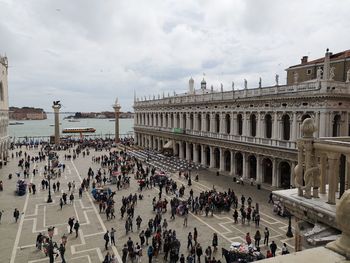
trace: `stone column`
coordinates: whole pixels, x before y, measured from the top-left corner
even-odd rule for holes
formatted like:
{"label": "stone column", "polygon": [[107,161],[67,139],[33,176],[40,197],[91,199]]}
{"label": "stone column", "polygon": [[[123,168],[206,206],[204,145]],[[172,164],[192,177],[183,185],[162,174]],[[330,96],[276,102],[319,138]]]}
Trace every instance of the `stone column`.
{"label": "stone column", "polygon": [[201,131],[206,131],[206,113],[204,113],[202,112],[201,116],[202,120],[201,122],[202,128],[201,126]]}
{"label": "stone column", "polygon": [[214,168],[215,166],[215,160],[214,151],[214,147],[212,146],[210,146],[210,167],[208,168]]}
{"label": "stone column", "polygon": [[162,127],[167,128],[167,121],[166,120],[168,119],[167,116],[168,113],[163,113],[163,123]]}
{"label": "stone column", "polygon": [[232,149],[230,152],[231,157],[230,155],[231,167],[230,175],[232,176],[235,176],[235,168],[234,155],[235,153]]}
{"label": "stone column", "polygon": [[295,168],[296,165],[293,161],[291,164],[291,170],[290,181],[290,185],[293,187],[295,187],[294,178],[294,172],[293,172]]}
{"label": "stone column", "polygon": [[328,180],[329,184],[328,195],[328,203],[331,204],[335,204],[336,196],[337,182],[337,178],[339,174],[339,157],[340,157],[339,153],[328,153],[327,156],[328,156],[329,168],[329,175]]}
{"label": "stone column", "polygon": [[297,138],[297,115],[295,111],[293,113],[292,127],[291,136],[291,141],[295,141]]}
{"label": "stone column", "polygon": [[273,163],[272,172],[272,187],[278,187],[277,182],[277,163],[276,158],[273,158],[273,162],[271,163]]}
{"label": "stone column", "polygon": [[346,155],[346,190],[349,189],[350,189],[350,155]]}
{"label": "stone column", "polygon": [[183,144],[181,140],[179,143],[179,157],[180,159],[184,159],[184,152],[185,148],[184,150],[183,147],[184,149]]}
{"label": "stone column", "polygon": [[193,118],[194,118],[193,122],[194,124],[193,129],[194,131],[198,131],[198,113],[196,113],[198,112],[194,113]]}
{"label": "stone column", "polygon": [[319,138],[319,134],[320,120],[320,112],[315,112],[316,117],[315,120],[315,124],[317,128],[315,132],[314,133],[314,137]]}
{"label": "stone column", "polygon": [[326,185],[327,167],[327,155],[325,154],[321,154],[320,159],[320,193],[322,194],[326,194]]}
{"label": "stone column", "polygon": [[231,123],[230,132],[231,135],[235,135],[236,133],[234,129],[235,127],[235,117],[234,119],[235,113],[232,112],[231,115],[231,121],[230,125]]}
{"label": "stone column", "polygon": [[242,154],[243,159],[242,157],[242,177],[246,179],[248,178],[247,173],[247,166],[246,155],[247,155],[244,151]]}
{"label": "stone column", "polygon": [[242,136],[248,136],[248,132],[247,134],[248,130],[247,127],[248,125],[247,114],[245,111],[242,115],[243,120],[242,121],[242,126],[243,124],[242,131]]}
{"label": "stone column", "polygon": [[191,128],[190,121],[191,123],[190,118],[190,113],[187,113],[185,114],[186,118],[186,129],[190,130]]}
{"label": "stone column", "polygon": [[256,159],[257,163],[256,166],[257,164],[256,171],[257,178],[256,180],[257,184],[261,184],[262,182],[262,174],[261,159],[260,155],[256,155]]}
{"label": "stone column", "polygon": [[190,143],[188,142],[186,142],[186,159],[187,161],[191,161],[191,158],[190,149],[191,151],[190,147]]}
{"label": "stone column", "polygon": [[262,137],[261,134],[261,117],[260,112],[257,112],[256,116],[257,120],[256,118],[257,122],[256,129],[256,136],[257,138],[261,138]]}
{"label": "stone column", "polygon": [[219,148],[220,154],[220,164],[219,171],[221,172],[225,170],[224,167],[225,163],[224,165],[224,150],[223,148]]}
{"label": "stone column", "polygon": [[55,141],[54,139],[55,145],[59,145],[60,143],[60,128],[59,111],[61,107],[60,101],[54,101],[52,107],[54,111],[55,130]]}
{"label": "stone column", "polygon": [[201,163],[203,167],[206,167],[206,163],[207,159],[206,161],[207,157],[205,151],[205,146],[203,145],[201,145]]}
{"label": "stone column", "polygon": [[225,132],[225,115],[224,113],[220,113],[220,122],[219,133],[224,134]]}
{"label": "stone column", "polygon": [[348,112],[346,112],[344,118],[345,118],[344,123],[344,135],[342,136],[349,136],[349,116]]}
{"label": "stone column", "polygon": [[274,113],[273,128],[273,134],[272,138],[277,140],[278,138],[279,140],[278,131],[278,117],[277,112]]}
{"label": "stone column", "polygon": [[197,164],[199,163],[199,159],[198,156],[199,158],[197,146],[199,144],[193,144],[193,161],[196,165]]}
{"label": "stone column", "polygon": [[210,118],[210,132],[215,133],[215,113],[211,113]]}

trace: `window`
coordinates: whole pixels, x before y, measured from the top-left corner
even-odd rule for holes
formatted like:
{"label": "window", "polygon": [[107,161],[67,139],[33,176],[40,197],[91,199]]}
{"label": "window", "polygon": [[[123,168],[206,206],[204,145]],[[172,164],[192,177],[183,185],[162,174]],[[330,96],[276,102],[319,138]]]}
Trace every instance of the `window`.
{"label": "window", "polygon": [[312,69],[307,69],[307,75],[311,75],[312,73]]}

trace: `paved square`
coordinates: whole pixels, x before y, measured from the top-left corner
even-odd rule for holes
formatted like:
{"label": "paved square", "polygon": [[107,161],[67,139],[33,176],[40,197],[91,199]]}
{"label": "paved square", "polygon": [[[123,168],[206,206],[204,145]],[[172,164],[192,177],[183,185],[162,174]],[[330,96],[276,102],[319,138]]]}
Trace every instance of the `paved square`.
{"label": "paved square", "polygon": [[[1,169],[1,179],[4,183],[4,191],[0,193],[0,209],[4,211],[1,221],[0,230],[1,239],[0,244],[1,262],[50,262],[44,253],[36,249],[35,241],[39,232],[46,234],[48,226],[55,226],[54,239],[59,245],[62,234],[67,234],[68,238],[65,255],[67,262],[102,262],[105,254],[103,234],[113,226],[116,230],[116,247],[112,246],[109,250],[115,254],[119,263],[122,248],[130,235],[134,243],[139,242],[139,232],[135,230],[128,235],[125,234],[125,220],[121,219],[119,210],[121,206],[122,197],[139,192],[136,180],[131,175],[131,184],[129,188],[117,191],[114,197],[115,202],[116,219],[107,220],[105,214],[99,212],[98,205],[93,199],[90,192],[84,192],[82,198],[78,198],[78,189],[83,179],[87,177],[89,167],[96,171],[101,165],[92,161],[92,156],[98,157],[108,153],[91,150],[90,155],[85,157],[81,155],[75,160],[64,161],[64,151],[58,152],[60,159],[66,166],[65,172],[53,182],[59,180],[61,184],[60,192],[53,193],[53,202],[48,205],[47,201],[48,190],[41,190],[41,181],[44,177],[44,168],[46,162],[31,163],[30,171],[36,168],[39,172],[35,177],[31,174],[26,180],[36,184],[38,193],[21,196],[16,196],[15,191],[17,179],[15,173],[21,171],[21,178],[23,178],[23,171],[17,165],[20,158],[14,158],[10,160],[9,164]],[[180,252],[187,256],[187,236],[189,231],[193,232],[195,226],[198,231],[198,241],[204,250],[211,244],[213,232],[218,233],[220,247],[228,248],[233,241],[245,242],[245,233],[249,232],[253,237],[257,229],[254,223],[250,225],[234,224],[231,212],[214,213],[214,216],[197,215],[190,213],[187,227],[183,227],[183,219],[177,216],[175,220],[170,220],[170,214],[169,210],[163,216],[169,223],[168,228],[176,230],[177,236],[181,243]],[[286,238],[287,220],[273,214],[271,205],[267,203],[269,192],[264,190],[258,190],[254,187],[237,185],[228,177],[223,176],[217,177],[213,172],[202,170],[199,176],[199,182],[193,182],[192,187],[194,196],[198,196],[200,192],[212,189],[213,184],[218,191],[227,191],[229,187],[234,190],[240,199],[241,194],[252,197],[254,203],[259,202],[261,219],[259,229],[263,236],[263,231],[266,225],[270,231],[270,240],[276,240],[279,254],[282,243],[287,242],[289,251],[293,251],[293,238]],[[154,218],[155,214],[152,209],[152,197],[158,197],[158,188],[143,190],[144,199],[138,201],[135,211],[135,218],[140,214],[143,220],[140,229],[145,229],[149,219]],[[59,204],[62,191],[68,193],[68,181],[76,182],[75,199],[72,205],[66,204],[61,211]],[[69,234],[68,218],[74,216],[80,223],[79,235],[76,239],[74,234]],[[18,208],[22,214],[17,224],[14,222],[13,213],[14,208]],[[171,177],[179,184],[187,185],[185,180],[172,173]],[[22,150],[33,156],[37,155],[38,150],[27,150],[22,146]],[[143,262],[147,261],[146,248],[144,246]],[[189,197],[189,187],[185,188],[185,198]],[[163,262],[163,257],[161,253],[157,258],[157,262]],[[11,180],[7,179],[9,172],[14,175]],[[164,195],[169,201],[174,195]],[[221,252],[217,252],[216,258],[221,259]],[[115,185],[109,185],[113,191],[117,190]],[[262,250],[266,255],[266,248],[262,245]],[[60,256],[55,262],[61,262]],[[20,151],[17,149],[12,152]]]}

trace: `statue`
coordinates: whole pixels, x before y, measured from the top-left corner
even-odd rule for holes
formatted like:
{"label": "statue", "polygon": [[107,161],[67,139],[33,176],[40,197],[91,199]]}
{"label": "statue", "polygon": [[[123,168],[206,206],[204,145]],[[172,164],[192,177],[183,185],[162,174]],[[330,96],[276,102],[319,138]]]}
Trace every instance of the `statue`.
{"label": "statue", "polygon": [[213,85],[211,85],[211,92],[213,92]]}
{"label": "statue", "polygon": [[350,81],[350,68],[347,72],[347,77],[346,82],[349,83]]}
{"label": "statue", "polygon": [[316,74],[317,76],[317,80],[321,80],[322,78],[323,71],[321,67],[318,67]]}
{"label": "statue", "polygon": [[296,72],[295,71],[293,75],[294,79],[294,84],[297,84],[298,82],[298,73]]}
{"label": "statue", "polygon": [[277,74],[276,73],[275,78],[276,86],[280,85],[279,84],[279,75]]}
{"label": "statue", "polygon": [[56,106],[61,106],[60,101],[53,101],[53,105]]}
{"label": "statue", "polygon": [[244,79],[244,89],[247,89],[247,81],[248,80]]}
{"label": "statue", "polygon": [[262,86],[262,80],[260,76],[259,78],[259,88],[263,87]]}
{"label": "statue", "polygon": [[333,80],[334,76],[335,76],[335,72],[333,71],[335,71],[335,67],[331,67],[330,69],[329,80]]}
{"label": "statue", "polygon": [[[232,81],[232,91],[234,91],[234,81]],[[350,70],[349,69],[349,71],[350,71]]]}
{"label": "statue", "polygon": [[223,92],[223,84],[221,82],[221,92]]}

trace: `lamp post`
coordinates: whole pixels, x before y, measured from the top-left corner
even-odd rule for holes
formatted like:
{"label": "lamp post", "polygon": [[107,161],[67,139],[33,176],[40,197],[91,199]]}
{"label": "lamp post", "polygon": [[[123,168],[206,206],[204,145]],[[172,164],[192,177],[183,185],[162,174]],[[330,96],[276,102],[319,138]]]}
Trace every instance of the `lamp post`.
{"label": "lamp post", "polygon": [[48,176],[49,186],[49,190],[48,194],[47,203],[52,203],[51,190],[51,172],[50,161],[52,158],[51,151],[50,153],[51,149],[50,145],[49,144],[46,148],[48,157]]}
{"label": "lamp post", "polygon": [[289,212],[288,221],[288,229],[286,235],[286,236],[290,238],[293,237],[291,222],[291,215]]}

